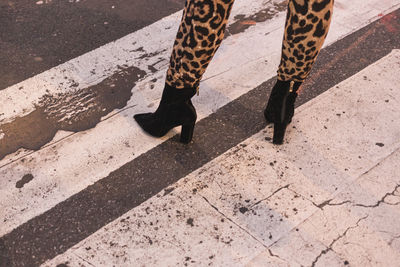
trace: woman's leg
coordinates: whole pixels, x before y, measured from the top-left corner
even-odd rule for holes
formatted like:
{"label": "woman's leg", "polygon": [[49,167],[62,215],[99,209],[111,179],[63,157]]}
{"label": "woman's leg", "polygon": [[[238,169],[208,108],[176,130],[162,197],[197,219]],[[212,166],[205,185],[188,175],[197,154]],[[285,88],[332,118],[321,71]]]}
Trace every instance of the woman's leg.
{"label": "woman's leg", "polygon": [[158,137],[165,135],[171,129],[180,125],[182,126],[181,137],[180,141],[184,143],[189,143],[192,139],[194,127],[197,116],[195,109],[190,100],[198,89],[200,81],[209,63],[223,40],[226,26],[234,0],[187,0],[182,19],[175,41],[166,80],[165,85],[160,103],[157,109],[154,113],[148,113],[136,114],[134,117],[143,130],[152,135]]}
{"label": "woman's leg", "polygon": [[266,108],[264,114],[267,121],[274,123],[274,130],[273,143],[282,145],[286,128],[291,121],[294,114],[294,105],[297,95],[297,91],[301,84],[308,76],[328,33],[332,15],[334,0],[289,0],[286,19],[285,32],[282,45],[281,62],[277,72],[278,80],[272,91]]}
{"label": "woman's leg", "polygon": [[199,83],[206,69],[218,48],[223,40],[226,26],[234,0],[187,0],[182,19],[176,38],[170,60],[170,66],[167,72],[166,83],[171,86],[177,89],[190,88],[198,89]]}
{"label": "woman's leg", "polygon": [[334,0],[290,0],[288,6],[284,37],[282,47],[281,62],[278,71],[278,79],[282,81],[292,81],[301,82],[306,79],[316,59],[328,33],[329,28],[332,16],[333,6]]}
{"label": "woman's leg", "polygon": [[[175,41],[166,80],[167,84],[178,89],[187,88],[198,88],[200,80],[213,56],[219,47],[223,39],[226,26],[234,0],[187,0],[182,19]],[[278,78],[283,81],[291,80],[301,82],[307,77],[323,44],[328,31],[331,19],[334,0],[289,0],[282,52],[281,63],[278,70]]]}

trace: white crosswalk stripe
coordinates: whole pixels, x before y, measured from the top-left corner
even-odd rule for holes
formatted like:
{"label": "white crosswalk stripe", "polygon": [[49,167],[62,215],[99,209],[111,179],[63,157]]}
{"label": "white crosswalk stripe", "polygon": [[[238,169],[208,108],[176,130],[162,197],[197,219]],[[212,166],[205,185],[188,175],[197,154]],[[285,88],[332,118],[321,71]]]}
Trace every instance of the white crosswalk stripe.
{"label": "white crosswalk stripe", "polygon": [[[3,206],[0,218],[4,223],[0,233],[4,235],[18,225],[39,214],[105,176],[112,171],[152,148],[171,136],[173,132],[162,139],[154,139],[145,135],[131,119],[133,114],[144,111],[159,101],[162,80],[165,70],[165,66],[156,73],[148,76],[137,84],[126,107],[132,107],[121,111],[115,111],[104,118],[95,128],[72,135],[68,132],[60,131],[49,145],[34,153],[21,158],[20,152],[9,156],[1,161],[0,176],[8,178],[0,181],[0,201]],[[275,70],[279,60],[284,13],[281,13],[271,20],[255,25],[243,33],[227,38],[210,66],[201,88],[201,96],[194,99],[200,119],[210,114],[222,106],[275,75]],[[131,58],[140,57],[141,53],[132,55],[127,52],[143,46],[148,54],[163,51],[169,47],[167,40],[173,39],[174,31],[162,31],[176,23],[180,14],[174,14],[138,32],[82,56],[25,82],[39,87],[26,86],[23,82],[7,89],[0,102],[10,105],[21,103],[21,110],[25,109],[29,110],[40,96],[30,93],[30,89],[37,94],[44,93],[47,89],[52,93],[58,93],[59,80],[50,79],[55,75],[63,80],[62,74],[75,79],[81,86],[90,85],[107,75]],[[377,18],[380,13],[387,13],[398,5],[400,1],[385,1],[386,5],[376,0],[380,7],[371,11],[372,2],[367,5],[363,1],[359,0],[359,7],[355,9],[356,2],[336,1],[338,6],[327,44],[328,45]],[[258,4],[237,1],[232,18],[237,14],[246,14],[265,8],[262,1],[251,1]],[[14,186],[26,173],[30,173],[36,178],[22,190]],[[142,68],[157,61],[158,57],[136,62]],[[19,100],[26,98],[16,93],[22,85],[24,89],[22,93],[33,97],[26,102]],[[158,77],[154,90],[150,90],[151,80]],[[87,72],[94,67],[97,68],[94,77]],[[167,60],[168,50],[162,56]],[[14,109],[6,106],[5,111]],[[68,86],[60,90],[68,90]],[[140,45],[139,40],[145,41]],[[259,46],[260,42],[266,46]]]}
{"label": "white crosswalk stripe", "polygon": [[[400,114],[395,84],[400,84],[398,79],[400,52],[396,50],[388,56],[298,109],[295,114],[302,119],[291,130],[289,144],[278,150],[263,141],[264,132],[260,132],[175,184],[173,193],[163,196],[155,196],[76,245],[63,254],[44,265],[51,266],[67,262],[72,266],[86,265],[103,266],[128,266],[137,265],[172,266],[188,264],[205,265],[211,263],[216,265],[285,266],[310,265],[314,259],[326,266],[339,265],[348,260],[358,266],[370,264],[347,251],[351,246],[336,238],[350,229],[371,237],[361,240],[354,234],[346,238],[355,244],[373,240],[373,245],[364,247],[364,252],[379,264],[399,261],[400,244],[395,234],[400,234],[389,215],[398,209],[384,206],[389,213],[378,220],[387,220],[387,227],[395,228],[391,234],[376,234],[384,231],[373,218],[379,212],[361,207],[354,207],[353,203],[374,203],[400,183],[394,176],[392,162],[399,158],[400,138],[398,128],[389,126]],[[154,109],[160,97],[172,42],[181,13],[177,12],[149,26],[4,90],[0,94],[0,126],[32,113],[46,95],[73,94],[96,84],[118,72],[122,68],[136,67],[145,73],[134,85],[131,96],[124,108],[114,110],[101,118],[99,123],[93,128],[75,133],[59,130],[49,142],[37,151],[21,149],[0,160],[0,214],[0,236],[7,234],[17,227],[43,213],[163,142],[177,132],[172,132],[160,139],[155,139],[144,134],[132,119],[133,114]],[[200,119],[207,117],[218,109],[273,77],[279,61],[285,13],[276,9],[281,0],[271,1],[262,0],[250,1],[236,0],[232,13],[230,26],[238,20],[236,15],[248,16],[267,9],[272,15],[267,21],[259,22],[240,33],[227,36],[201,83],[200,96],[193,99]],[[400,6],[400,0],[336,0],[333,22],[325,46],[332,44],[396,9]],[[347,206],[328,206],[339,218],[348,215],[346,220],[340,223],[330,217],[329,223],[341,225],[336,232],[323,226],[325,211],[314,205],[331,199],[333,204],[348,201]],[[372,184],[379,181],[376,169],[381,170],[387,176],[387,183],[379,190],[373,191]],[[33,178],[22,187],[15,186],[28,173]],[[370,186],[371,193],[355,188],[357,183]],[[384,106],[371,106],[367,99],[388,103]],[[391,203],[397,203],[400,190],[392,194]],[[60,116],[74,116],[74,110],[71,114],[60,108]],[[296,255],[296,247],[306,250],[305,255]],[[345,112],[347,120],[340,120],[336,113]],[[277,181],[276,177],[284,168],[286,176]],[[318,230],[316,237],[309,233],[311,226]],[[375,142],[385,144],[377,153]],[[383,248],[382,252],[373,252],[378,243]],[[364,87],[364,92],[356,92],[350,88]],[[380,120],[373,119],[383,113],[388,115]],[[350,190],[355,190],[353,198],[348,197]],[[336,111],[324,115],[327,108]],[[262,199],[261,205],[249,206]],[[318,257],[325,248],[328,253]],[[363,202],[364,197],[370,197],[369,202]],[[269,217],[270,224],[262,224]],[[360,105],[352,106],[355,100]],[[299,247],[291,246],[295,241]],[[4,137],[0,131],[0,140]]]}
{"label": "white crosswalk stripe", "polygon": [[[400,69],[400,49],[302,106],[299,110],[289,143],[278,150],[264,141],[265,131],[260,132],[184,178],[174,185],[175,189],[168,195],[159,194],[119,218],[44,266],[52,266],[68,262],[73,266],[89,262],[95,266],[179,266],[189,263],[199,266],[210,264],[219,266],[310,266],[313,261],[319,261],[318,255],[325,250],[330,252],[321,258],[322,266],[342,266],[345,260],[349,260],[353,266],[374,266],[374,262],[381,266],[387,266],[400,261],[400,247],[389,243],[400,231],[396,218],[400,210],[395,206],[383,205],[375,209],[370,208],[389,192],[400,187],[400,176],[395,174],[400,162],[400,138],[398,131],[400,124],[391,124],[400,114],[399,95],[392,95],[400,81],[396,74]],[[368,257],[360,258],[351,250],[360,244]],[[320,209],[314,204],[327,199],[332,199],[326,208]],[[400,189],[395,196],[388,203],[400,203],[400,193]],[[385,147],[376,152],[376,140],[385,143]],[[388,115],[378,120],[373,120],[377,113]],[[333,204],[346,202],[345,206]],[[346,242],[340,239],[345,234]],[[359,86],[364,90],[353,90]],[[382,104],[392,96],[387,104]],[[384,180],[384,185],[376,188]]]}

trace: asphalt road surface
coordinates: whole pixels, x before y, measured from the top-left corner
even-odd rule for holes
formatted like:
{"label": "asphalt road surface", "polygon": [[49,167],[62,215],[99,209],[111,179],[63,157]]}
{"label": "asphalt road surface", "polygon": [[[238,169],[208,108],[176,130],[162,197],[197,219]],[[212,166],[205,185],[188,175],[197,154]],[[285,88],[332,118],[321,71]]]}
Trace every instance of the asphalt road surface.
{"label": "asphalt road surface", "polygon": [[199,115],[193,142],[186,146],[177,142],[180,128],[173,130],[165,138],[155,139],[143,133],[133,119],[133,114],[154,109],[159,101],[171,50],[184,2],[180,0],[116,1],[72,0],[0,1],[0,223],[0,266],[203,266],[207,265],[224,266],[387,266],[400,261],[399,227],[396,222],[400,192],[398,170],[400,142],[399,108],[400,33],[400,0],[335,1],[335,15],[328,39],[309,78],[302,88],[293,124],[288,131],[286,143],[280,147],[271,145],[271,126],[264,121],[262,111],[275,80],[285,16],[286,1],[236,0],[224,42],[201,83],[200,95],[193,99]]}

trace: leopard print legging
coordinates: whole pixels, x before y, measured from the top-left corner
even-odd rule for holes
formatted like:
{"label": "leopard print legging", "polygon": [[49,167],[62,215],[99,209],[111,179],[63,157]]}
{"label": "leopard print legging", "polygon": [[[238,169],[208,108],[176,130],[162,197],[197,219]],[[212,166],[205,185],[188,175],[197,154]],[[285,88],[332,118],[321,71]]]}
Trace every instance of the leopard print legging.
{"label": "leopard print legging", "polygon": [[[166,83],[178,89],[189,88],[198,89],[199,83],[206,69],[223,40],[227,23],[234,0],[187,0],[185,6],[181,23],[176,38],[170,60],[170,65],[167,72]],[[285,81],[292,80],[301,82],[306,79],[326,38],[331,20],[334,0],[289,0],[283,41],[282,46],[281,62],[278,69],[278,79]]]}

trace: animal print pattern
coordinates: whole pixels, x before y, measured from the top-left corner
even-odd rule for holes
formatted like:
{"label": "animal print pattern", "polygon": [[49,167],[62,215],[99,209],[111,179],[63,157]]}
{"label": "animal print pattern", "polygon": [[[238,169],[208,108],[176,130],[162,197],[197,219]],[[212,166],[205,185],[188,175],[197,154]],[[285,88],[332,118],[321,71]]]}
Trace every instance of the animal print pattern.
{"label": "animal print pattern", "polygon": [[328,33],[332,15],[334,0],[290,0],[288,6],[284,37],[282,45],[281,63],[278,69],[278,79],[284,81],[294,81],[301,82],[305,80],[310,72]]}
{"label": "animal print pattern", "polygon": [[201,78],[223,39],[227,23],[234,0],[187,0],[185,6],[184,12],[174,45],[170,61],[170,66],[167,72],[167,76],[166,81],[169,85],[178,89],[187,88],[193,88],[198,89]]}
{"label": "animal print pattern", "polygon": [[[174,44],[166,79],[167,84],[178,89],[189,88],[198,89],[200,81],[206,69],[223,40],[227,23],[234,0],[187,0],[179,29]],[[334,0],[289,0],[284,37],[282,47],[281,63],[278,69],[278,78],[284,81],[291,80],[302,81],[307,77],[325,39],[329,28]]]}

